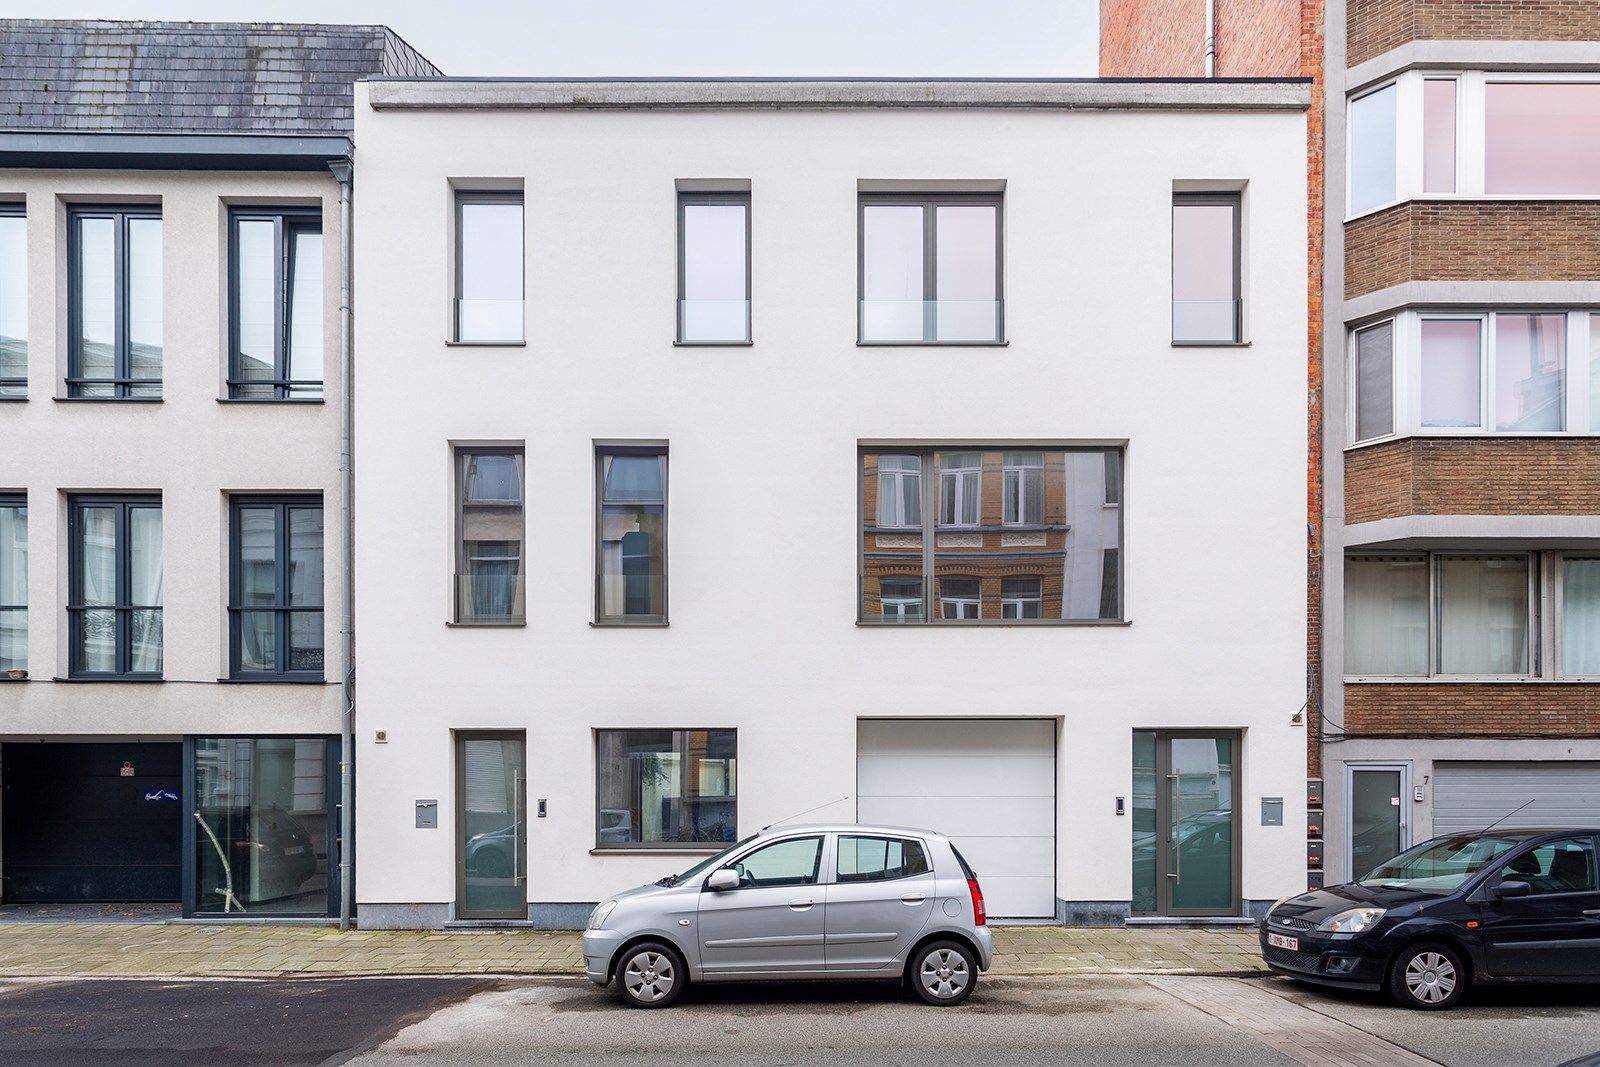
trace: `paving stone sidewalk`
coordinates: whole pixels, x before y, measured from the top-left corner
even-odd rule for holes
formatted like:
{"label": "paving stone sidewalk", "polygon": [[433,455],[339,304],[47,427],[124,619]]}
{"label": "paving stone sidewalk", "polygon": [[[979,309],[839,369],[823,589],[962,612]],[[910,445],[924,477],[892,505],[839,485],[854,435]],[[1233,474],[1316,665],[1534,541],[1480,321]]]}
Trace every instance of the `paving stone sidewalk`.
{"label": "paving stone sidewalk", "polygon": [[[407,931],[339,931],[325,927],[250,925],[0,923],[0,977],[239,977],[421,975],[577,975],[583,970],[578,933],[517,930]],[[995,973],[1012,975],[1119,974],[1241,975],[1263,972],[1254,932],[1248,929],[1093,929],[997,926]]]}

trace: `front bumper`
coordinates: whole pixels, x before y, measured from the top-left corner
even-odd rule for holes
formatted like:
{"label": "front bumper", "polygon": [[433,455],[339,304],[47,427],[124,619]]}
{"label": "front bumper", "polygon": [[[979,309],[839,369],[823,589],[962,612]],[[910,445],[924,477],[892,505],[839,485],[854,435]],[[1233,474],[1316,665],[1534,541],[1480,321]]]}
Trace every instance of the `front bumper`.
{"label": "front bumper", "polygon": [[610,968],[613,957],[624,940],[622,932],[602,929],[586,929],[581,940],[586,974],[589,980],[600,986],[607,986],[611,980]]}
{"label": "front bumper", "polygon": [[[1386,976],[1387,957],[1366,938],[1333,939],[1303,930],[1271,929],[1263,923],[1258,936],[1264,961],[1274,973],[1313,983],[1359,989],[1376,990],[1381,988]],[[1278,948],[1267,943],[1268,932],[1294,937],[1298,942],[1297,950]]]}

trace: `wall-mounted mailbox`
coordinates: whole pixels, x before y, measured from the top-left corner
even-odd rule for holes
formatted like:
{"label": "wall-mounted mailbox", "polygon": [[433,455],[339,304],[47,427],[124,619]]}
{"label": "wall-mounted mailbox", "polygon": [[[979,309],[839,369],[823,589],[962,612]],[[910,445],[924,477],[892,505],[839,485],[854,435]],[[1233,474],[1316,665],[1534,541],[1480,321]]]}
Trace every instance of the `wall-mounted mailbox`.
{"label": "wall-mounted mailbox", "polygon": [[1312,778],[1307,780],[1307,805],[1311,807],[1323,807],[1323,780],[1319,778]]}
{"label": "wall-mounted mailbox", "polygon": [[1261,826],[1283,826],[1284,802],[1282,797],[1262,797],[1261,802]]}
{"label": "wall-mounted mailbox", "polygon": [[438,801],[430,799],[420,799],[415,801],[416,828],[438,828]]}
{"label": "wall-mounted mailbox", "polygon": [[1309,838],[1322,838],[1323,811],[1319,810],[1307,810],[1307,833]]}
{"label": "wall-mounted mailbox", "polygon": [[1308,890],[1318,890],[1324,887],[1324,872],[1320,870],[1312,870],[1308,872],[1307,880]]}
{"label": "wall-mounted mailbox", "polygon": [[1320,869],[1323,865],[1324,842],[1320,840],[1315,840],[1307,842],[1307,864],[1309,868]]}

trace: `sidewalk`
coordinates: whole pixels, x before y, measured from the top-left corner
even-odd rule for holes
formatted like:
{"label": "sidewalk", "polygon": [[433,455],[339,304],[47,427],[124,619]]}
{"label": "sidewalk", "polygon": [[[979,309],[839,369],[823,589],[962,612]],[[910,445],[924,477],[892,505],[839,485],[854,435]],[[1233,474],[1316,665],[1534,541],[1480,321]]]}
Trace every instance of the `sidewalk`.
{"label": "sidewalk", "polygon": [[[0,923],[0,977],[231,977],[461,975],[577,975],[582,973],[579,933],[520,930],[448,931],[350,931],[304,926]],[[1128,974],[1252,974],[1264,971],[1253,929],[1176,929],[1142,930],[996,926],[994,930],[997,953],[993,973],[1011,975]]]}

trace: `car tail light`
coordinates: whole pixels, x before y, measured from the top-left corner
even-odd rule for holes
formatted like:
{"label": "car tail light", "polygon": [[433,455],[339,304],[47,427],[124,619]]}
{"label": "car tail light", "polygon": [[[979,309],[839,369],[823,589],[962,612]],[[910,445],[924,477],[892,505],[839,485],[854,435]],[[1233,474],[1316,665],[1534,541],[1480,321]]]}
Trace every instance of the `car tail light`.
{"label": "car tail light", "polygon": [[977,880],[970,877],[967,882],[971,894],[974,913],[974,924],[980,926],[986,925],[986,908],[981,888]]}

